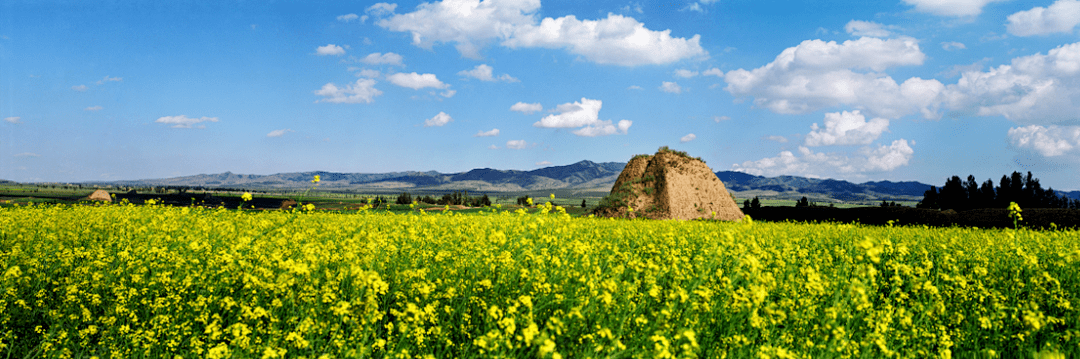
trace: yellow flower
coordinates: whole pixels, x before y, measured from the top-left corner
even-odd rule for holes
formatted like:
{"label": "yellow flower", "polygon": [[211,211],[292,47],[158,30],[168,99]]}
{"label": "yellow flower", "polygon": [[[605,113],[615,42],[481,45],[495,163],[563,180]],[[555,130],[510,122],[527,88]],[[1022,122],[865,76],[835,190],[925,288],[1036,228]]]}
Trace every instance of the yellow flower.
{"label": "yellow flower", "polygon": [[319,175],[315,175],[312,181],[310,182],[318,184],[321,180]]}
{"label": "yellow flower", "polygon": [[246,192],[241,196],[242,201],[251,201],[253,198],[251,194],[252,193]]}
{"label": "yellow flower", "polygon": [[315,209],[315,208],[314,204],[309,204],[311,203],[304,205],[304,210],[311,211]]}
{"label": "yellow flower", "polygon": [[553,200],[555,199],[555,195],[553,194],[554,193],[550,194],[550,199]]}
{"label": "yellow flower", "polygon": [[528,197],[526,200],[528,206],[533,206],[534,204],[534,203],[531,197]]}

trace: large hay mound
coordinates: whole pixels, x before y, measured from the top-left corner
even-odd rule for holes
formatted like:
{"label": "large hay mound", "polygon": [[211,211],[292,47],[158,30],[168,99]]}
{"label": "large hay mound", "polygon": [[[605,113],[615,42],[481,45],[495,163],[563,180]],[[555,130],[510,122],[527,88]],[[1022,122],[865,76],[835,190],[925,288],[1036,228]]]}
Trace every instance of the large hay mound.
{"label": "large hay mound", "polygon": [[690,157],[683,152],[675,151],[662,147],[654,156],[638,155],[629,161],[616,181],[609,196],[605,198],[595,213],[601,216],[660,219],[714,219],[736,221],[741,220],[744,215],[724,185],[702,160]]}
{"label": "large hay mound", "polygon": [[108,192],[104,190],[98,189],[91,194],[86,198],[89,200],[96,201],[100,201],[111,202],[112,200],[111,196]]}

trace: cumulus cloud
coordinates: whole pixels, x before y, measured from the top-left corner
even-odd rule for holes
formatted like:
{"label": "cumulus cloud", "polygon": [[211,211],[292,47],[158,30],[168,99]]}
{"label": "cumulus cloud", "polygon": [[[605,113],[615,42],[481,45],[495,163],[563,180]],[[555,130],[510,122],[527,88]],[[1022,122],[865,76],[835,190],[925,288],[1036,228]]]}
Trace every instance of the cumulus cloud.
{"label": "cumulus cloud", "polygon": [[289,129],[281,129],[277,130],[274,130],[270,132],[265,136],[269,137],[280,137],[290,132],[294,132],[293,130]]}
{"label": "cumulus cloud", "polygon": [[363,78],[357,80],[355,83],[346,85],[343,89],[332,83],[325,84],[321,89],[314,92],[317,95],[325,97],[318,102],[341,103],[369,103],[373,102],[373,98],[384,93],[373,86],[377,83],[374,79]]}
{"label": "cumulus cloud", "polygon": [[684,69],[677,69],[674,73],[676,77],[687,78],[691,78],[696,76],[699,74],[697,71],[693,71]]}
{"label": "cumulus cloud", "polygon": [[366,8],[365,12],[374,16],[383,16],[393,14],[397,6],[397,4],[384,3],[380,2]]}
{"label": "cumulus cloud", "polygon": [[963,43],[952,41],[954,42],[942,42],[941,44],[943,49],[947,51],[949,51],[953,49],[966,49],[966,47]]}
{"label": "cumulus cloud", "polygon": [[722,121],[726,121],[732,119],[728,116],[713,116],[712,119],[716,122],[718,123]]}
{"label": "cumulus cloud", "polygon": [[75,86],[72,86],[71,89],[77,91],[82,92],[87,90],[89,88],[85,85],[79,85]]}
{"label": "cumulus cloud", "polygon": [[579,20],[573,14],[558,18],[543,18],[538,23],[540,0],[447,0],[442,2],[423,3],[410,13],[393,15],[379,20],[376,24],[392,31],[411,33],[413,45],[428,49],[437,43],[453,43],[463,57],[481,59],[480,50],[492,42],[498,41],[500,45],[510,48],[543,48],[564,49],[594,63],[628,66],[652,64],[665,64],[685,59],[707,57],[708,53],[700,45],[700,34],[689,39],[671,36],[671,30],[658,31],[650,30],[633,18],[609,13],[607,18],[599,20]]}
{"label": "cumulus cloud", "polygon": [[600,121],[592,125],[586,126],[578,130],[572,131],[572,133],[579,136],[590,137],[611,135],[618,134],[626,134],[631,126],[633,121],[627,120],[621,120],[616,124],[613,125],[611,120],[607,120],[605,121]]}
{"label": "cumulus cloud", "polygon": [[359,18],[359,16],[358,15],[354,13],[350,13],[350,14],[341,15],[336,17],[337,20],[343,22],[350,22]]}
{"label": "cumulus cloud", "polygon": [[1054,48],[1045,55],[1041,53],[1012,59],[1011,64],[998,66],[987,71],[966,71],[955,85],[948,85],[943,94],[946,107],[959,113],[987,116],[1002,116],[1017,123],[1046,125],[1050,124],[1074,125],[1080,121],[1080,42]]}
{"label": "cumulus cloud", "polygon": [[675,82],[670,82],[664,81],[659,88],[663,92],[679,94],[682,92],[682,87]]}
{"label": "cumulus cloud", "polygon": [[471,70],[465,70],[458,72],[458,75],[465,77],[469,77],[481,80],[482,81],[490,81],[520,82],[519,80],[507,74],[503,74],[498,77],[493,77],[493,69],[490,65],[482,64],[477,66]]}
{"label": "cumulus cloud", "polygon": [[635,85],[632,85],[627,88],[629,90],[643,90],[643,88],[639,86]]}
{"label": "cumulus cloud", "polygon": [[921,51],[916,40],[909,38],[884,39],[864,37],[842,43],[807,40],[794,47],[787,48],[770,63],[752,70],[738,69],[725,73],[726,90],[736,96],[754,96],[754,104],[782,114],[798,114],[841,105],[855,106],[876,116],[893,118],[917,112],[928,118],[937,118],[937,97],[945,86],[938,81],[911,78],[899,84],[889,76],[879,72],[891,67],[922,64],[926,57]]}
{"label": "cumulus cloud", "polygon": [[445,90],[447,91],[440,92],[439,95],[440,96],[447,98],[449,98],[453,97],[456,93],[458,91],[454,90]]}
{"label": "cumulus cloud", "polygon": [[336,56],[345,54],[345,49],[339,46],[332,44],[328,44],[328,45],[317,47],[316,54],[321,56],[334,55]]}
{"label": "cumulus cloud", "polygon": [[520,112],[524,114],[530,114],[541,111],[543,110],[543,106],[539,103],[530,103],[518,102],[511,106],[510,110]]}
{"label": "cumulus cloud", "polygon": [[710,68],[702,73],[703,75],[708,76],[712,76],[721,77],[721,79],[724,75],[723,71],[717,68]]}
{"label": "cumulus cloud", "polygon": [[397,73],[387,76],[387,80],[398,86],[403,87],[411,88],[415,90],[428,87],[443,89],[450,86],[438,80],[436,75],[432,74],[420,74],[413,72],[411,73]]}
{"label": "cumulus cloud", "polygon": [[845,31],[850,34],[855,36],[882,37],[887,37],[891,35],[890,28],[896,28],[893,26],[888,26],[878,23],[870,21],[852,20],[845,25]]}
{"label": "cumulus cloud", "polygon": [[506,147],[510,149],[523,149],[527,147],[527,142],[524,140],[510,140],[506,142]]}
{"label": "cumulus cloud", "polygon": [[358,76],[368,78],[377,78],[381,76],[381,72],[377,70],[367,69],[360,69],[357,73]]}
{"label": "cumulus cloud", "polygon": [[680,142],[684,143],[689,142],[695,139],[696,139],[696,135],[692,133],[690,133],[680,138]]}
{"label": "cumulus cloud", "polygon": [[371,65],[394,65],[403,66],[403,57],[400,55],[392,52],[388,52],[384,54],[376,52],[369,54],[360,60],[360,62]]}
{"label": "cumulus cloud", "polygon": [[915,10],[941,16],[967,17],[980,15],[983,7],[992,2],[1005,0],[904,0],[904,2],[914,6]]}
{"label": "cumulus cloud", "polygon": [[532,126],[546,128],[580,128],[571,132],[577,136],[591,137],[618,134],[626,134],[633,121],[621,120],[616,123],[610,120],[599,120],[599,112],[602,106],[602,101],[592,99],[582,98],[580,101],[558,105],[555,110],[556,114],[549,114]]}
{"label": "cumulus cloud", "polygon": [[489,131],[481,131],[479,132],[475,135],[472,137],[489,137],[496,136],[500,133],[499,129],[496,128]]}
{"label": "cumulus cloud", "polygon": [[782,143],[787,143],[788,139],[786,137],[782,136],[772,135],[773,136],[768,136],[764,138],[767,140],[773,141],[777,142]]}
{"label": "cumulus cloud", "polygon": [[559,114],[553,114],[546,116],[532,125],[536,127],[553,128],[565,128],[580,127],[599,123],[598,115],[602,105],[602,101],[591,99],[583,98],[577,102],[558,105],[555,110]]}
{"label": "cumulus cloud", "polygon": [[193,128],[197,126],[197,128],[204,128],[206,125],[197,125],[199,124],[205,122],[218,122],[218,117],[189,118],[184,115],[178,116],[169,116],[161,117],[154,122],[171,125],[172,128]]}
{"label": "cumulus cloud", "polygon": [[101,106],[91,106],[84,109],[86,111],[98,111],[103,109],[103,107]]}
{"label": "cumulus cloud", "polygon": [[1056,157],[1080,149],[1080,126],[1048,126],[1031,125],[1010,129],[1007,136],[1010,144],[1013,148],[1033,150],[1046,157]]}
{"label": "cumulus cloud", "polygon": [[1056,33],[1070,33],[1080,22],[1080,1],[1074,0],[1058,0],[1048,7],[1035,7],[1029,10],[1017,12],[1007,17],[1006,29],[1011,34],[1017,36],[1025,36],[1044,35]]}
{"label": "cumulus cloud", "polygon": [[882,118],[873,118],[868,123],[860,112],[856,110],[851,112],[825,113],[825,128],[820,128],[816,122],[812,126],[812,130],[805,138],[805,146],[850,145],[867,145],[879,138],[882,133],[888,130],[889,120]]}
{"label": "cumulus cloud", "polygon": [[914,152],[905,139],[898,139],[888,146],[866,147],[861,148],[855,156],[839,153],[828,153],[814,152],[807,147],[802,146],[798,147],[799,155],[794,154],[790,151],[782,151],[778,156],[732,165],[733,170],[763,176],[794,175],[819,178],[832,176],[837,174],[858,176],[867,173],[887,172],[908,164]]}
{"label": "cumulus cloud", "polygon": [[8,117],[4,118],[4,121],[15,124],[20,123],[22,123],[21,118],[22,117],[18,117],[14,116],[12,117]]}
{"label": "cumulus cloud", "polygon": [[440,127],[445,125],[453,121],[450,115],[449,115],[444,112],[439,112],[437,115],[430,119],[425,120],[424,127]]}

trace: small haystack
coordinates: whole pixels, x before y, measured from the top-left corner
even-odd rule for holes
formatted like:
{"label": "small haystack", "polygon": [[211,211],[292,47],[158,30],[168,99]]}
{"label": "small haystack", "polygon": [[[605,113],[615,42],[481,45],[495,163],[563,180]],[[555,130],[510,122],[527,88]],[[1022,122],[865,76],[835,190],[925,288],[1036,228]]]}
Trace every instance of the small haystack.
{"label": "small haystack", "polygon": [[86,200],[97,201],[112,202],[112,198],[110,194],[106,190],[98,189],[88,196]]}
{"label": "small haystack", "polygon": [[714,219],[734,221],[742,220],[744,215],[724,185],[704,162],[699,159],[690,157],[684,152],[669,150],[665,145],[654,155],[638,155],[629,161],[618,178],[610,194],[596,213],[603,216],[661,219]]}

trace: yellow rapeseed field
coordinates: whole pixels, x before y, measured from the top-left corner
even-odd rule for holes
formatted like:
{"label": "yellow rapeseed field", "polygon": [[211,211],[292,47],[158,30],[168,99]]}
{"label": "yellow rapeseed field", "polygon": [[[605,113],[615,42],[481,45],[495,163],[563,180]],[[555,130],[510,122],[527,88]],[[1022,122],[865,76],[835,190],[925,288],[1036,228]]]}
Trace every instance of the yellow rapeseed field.
{"label": "yellow rapeseed field", "polygon": [[1080,233],[1073,231],[946,229],[825,224],[640,221],[570,217],[557,211],[541,214],[486,211],[482,214],[252,211],[125,205],[82,206],[38,205],[0,208],[0,356],[58,358],[603,358],[648,358],[1057,357],[1080,356]]}

